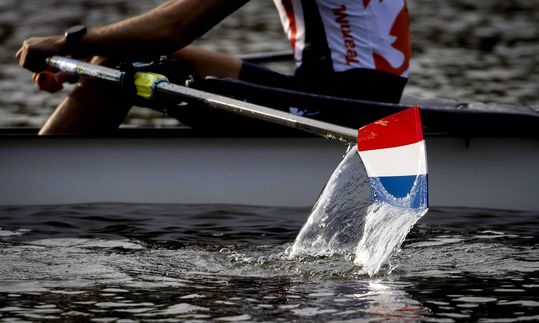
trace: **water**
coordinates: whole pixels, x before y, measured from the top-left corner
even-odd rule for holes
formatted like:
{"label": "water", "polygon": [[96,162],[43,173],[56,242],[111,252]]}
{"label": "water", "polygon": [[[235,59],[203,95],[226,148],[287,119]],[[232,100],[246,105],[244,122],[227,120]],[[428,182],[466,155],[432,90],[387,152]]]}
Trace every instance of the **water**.
{"label": "water", "polygon": [[364,229],[364,215],[369,213],[369,207],[372,203],[369,181],[356,149],[352,147],[337,167],[327,183],[312,210],[309,217],[298,235],[294,244],[290,250],[290,256],[306,255],[329,256],[336,254],[340,254],[351,257],[361,238],[361,233]]}
{"label": "water", "polygon": [[314,322],[362,320],[455,321],[509,321],[539,319],[539,251],[539,214],[473,209],[432,209],[412,229],[400,251],[380,273],[371,278],[349,259],[338,254],[290,258],[287,252],[309,213],[309,209],[251,207],[227,205],[181,205],[85,204],[83,205],[0,207],[0,321],[7,321],[136,321],[164,319],[174,321],[242,320],[253,321],[297,321]]}
{"label": "water", "polygon": [[404,210],[380,204],[374,204],[369,209],[366,215],[363,233],[357,247],[354,262],[362,267],[362,270],[372,276],[377,273],[386,262],[399,250],[407,235],[414,225],[427,211],[426,209],[414,210]]}
{"label": "water", "polygon": [[[409,0],[413,43],[412,75],[404,94],[416,96],[451,98],[456,100],[498,102],[527,105],[539,110],[539,23],[538,0],[520,0],[516,1],[488,0],[481,1],[467,0],[444,1],[440,0]],[[29,73],[17,67],[13,56],[22,41],[29,36],[60,33],[71,25],[81,23],[93,26],[116,21],[122,18],[140,13],[164,1],[161,0],[129,1],[125,0],[0,0],[0,126],[40,126],[64,94],[50,95],[34,90]],[[271,1],[251,1],[248,5],[196,43],[208,48],[234,53],[262,52],[286,49],[290,46],[284,38],[278,18]],[[129,115],[128,125],[173,126],[176,122],[144,109],[136,109]],[[272,66],[289,72],[289,65],[281,66]]]}

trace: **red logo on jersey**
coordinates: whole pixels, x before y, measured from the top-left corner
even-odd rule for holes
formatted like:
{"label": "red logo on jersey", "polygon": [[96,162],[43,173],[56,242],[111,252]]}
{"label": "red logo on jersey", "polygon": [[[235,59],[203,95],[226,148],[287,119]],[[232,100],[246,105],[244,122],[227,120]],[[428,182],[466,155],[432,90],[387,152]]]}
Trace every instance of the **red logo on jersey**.
{"label": "red logo on jersey", "polygon": [[[373,56],[376,69],[395,75],[401,75],[408,70],[411,56],[411,49],[408,14],[405,1],[402,8],[399,12],[388,13],[396,15],[393,24],[385,27],[388,28],[387,33],[395,40],[390,44],[379,44],[382,46],[390,46],[395,50],[399,51],[403,56],[400,66],[395,66],[391,64],[387,57],[383,57],[383,53],[374,52]],[[371,9],[375,10],[384,10],[380,4],[385,0],[380,0],[372,2],[372,0],[362,0],[366,9],[370,5],[374,6],[378,5],[379,6]],[[386,47],[384,52],[389,52]]]}
{"label": "red logo on jersey", "polygon": [[346,50],[346,57],[345,55],[346,64],[348,65],[359,62],[358,59],[358,54],[355,49],[356,45],[352,33],[350,23],[348,17],[346,5],[342,5],[342,6],[333,10],[333,14],[336,16],[335,21],[340,25],[340,29],[343,39]]}

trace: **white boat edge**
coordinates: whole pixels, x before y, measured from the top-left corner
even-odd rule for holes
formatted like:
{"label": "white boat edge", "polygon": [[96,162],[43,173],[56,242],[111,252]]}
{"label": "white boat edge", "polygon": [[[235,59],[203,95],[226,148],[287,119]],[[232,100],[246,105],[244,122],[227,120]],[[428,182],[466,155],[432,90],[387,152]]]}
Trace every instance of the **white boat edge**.
{"label": "white boat edge", "polygon": [[[341,160],[347,147],[341,143],[319,138],[240,138],[168,137],[106,138],[42,137],[24,136],[1,136],[0,141],[0,206],[99,203],[230,204],[281,207],[309,207],[313,205],[331,174]],[[539,138],[490,137],[464,138],[438,136],[426,137],[429,178],[430,207],[479,208],[524,211],[539,211]]]}

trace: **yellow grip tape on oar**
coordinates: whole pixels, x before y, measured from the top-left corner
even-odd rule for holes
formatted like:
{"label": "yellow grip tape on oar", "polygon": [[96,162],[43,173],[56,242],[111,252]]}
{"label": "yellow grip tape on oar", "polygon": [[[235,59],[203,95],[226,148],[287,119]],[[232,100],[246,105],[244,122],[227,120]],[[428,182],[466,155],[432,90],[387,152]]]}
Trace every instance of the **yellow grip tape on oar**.
{"label": "yellow grip tape on oar", "polygon": [[156,86],[160,83],[169,82],[168,78],[163,75],[154,73],[146,72],[137,72],[134,76],[134,82],[138,96],[148,99],[152,99],[155,91]]}

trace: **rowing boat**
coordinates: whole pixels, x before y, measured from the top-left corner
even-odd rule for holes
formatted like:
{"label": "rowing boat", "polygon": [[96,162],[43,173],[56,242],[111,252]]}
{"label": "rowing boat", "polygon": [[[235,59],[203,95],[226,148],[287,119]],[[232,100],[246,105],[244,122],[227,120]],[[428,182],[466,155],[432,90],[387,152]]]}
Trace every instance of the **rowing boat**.
{"label": "rowing boat", "polygon": [[[14,129],[1,129],[0,137],[0,205],[68,204],[93,202],[231,204],[290,207],[311,207],[331,174],[342,158],[347,148],[345,144],[321,138],[288,134],[269,134],[263,137],[224,135],[220,133],[200,133],[193,129],[181,128],[177,129],[123,129],[115,136],[95,138],[69,137],[38,137],[34,130]],[[539,180],[539,141],[537,137],[507,134],[500,130],[499,135],[478,136],[426,133],[427,153],[429,166],[430,204],[434,207],[463,207],[539,211],[537,187]]]}
{"label": "rowing boat", "polygon": [[[348,146],[342,143],[276,128],[241,130],[208,127],[203,129],[121,129],[117,134],[107,137],[38,137],[35,130],[1,129],[0,134],[0,205],[66,204],[104,202],[133,203],[232,204],[284,207],[307,207],[313,205],[327,180],[342,158]],[[201,84],[209,91],[235,96],[239,93],[257,94],[259,98],[272,98],[268,94],[289,95],[290,102],[299,102],[313,107],[330,105],[355,114],[354,121],[364,124],[389,112],[398,110],[412,103],[422,105],[428,159],[430,206],[435,207],[465,207],[530,211],[539,211],[537,188],[539,181],[539,113],[523,107],[404,98],[403,106],[342,99],[299,93],[267,92],[279,90],[225,80],[209,80]]]}

